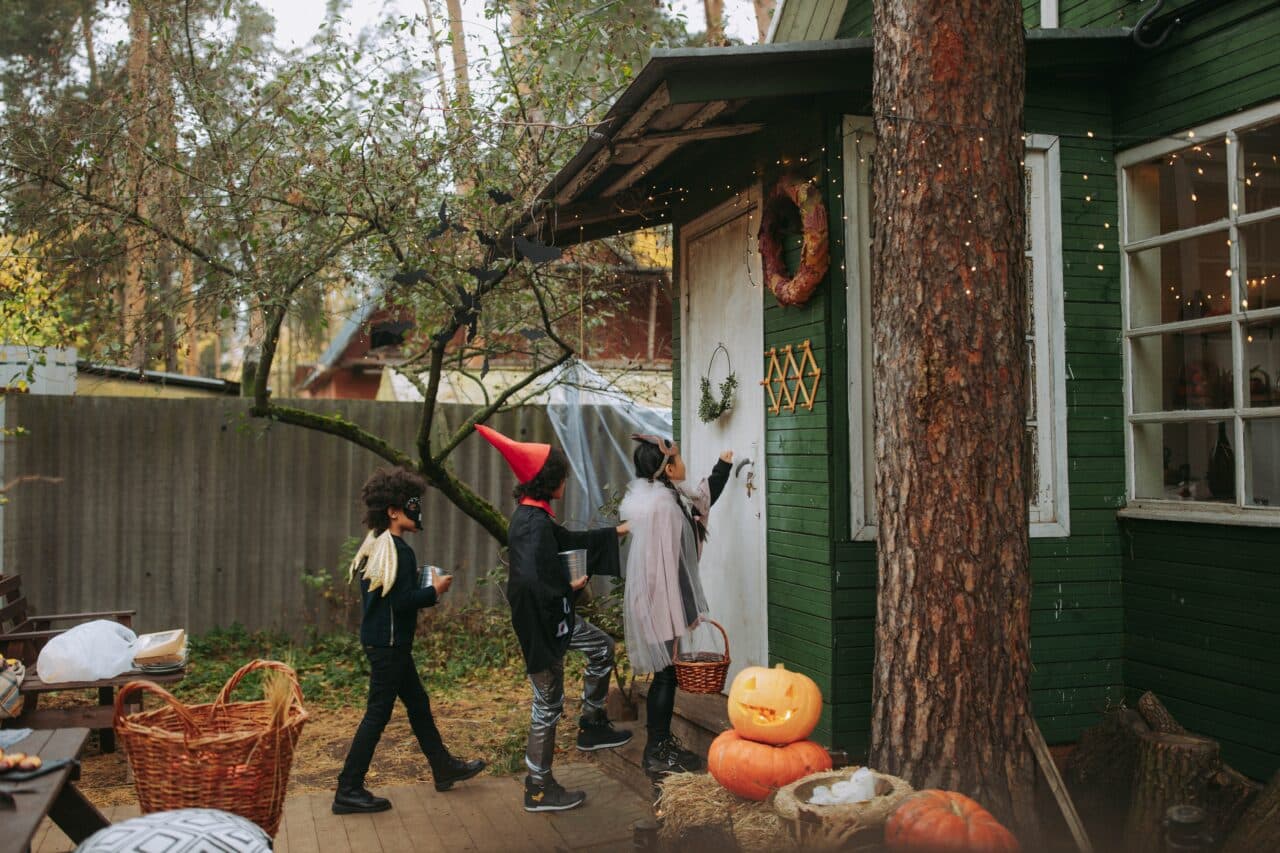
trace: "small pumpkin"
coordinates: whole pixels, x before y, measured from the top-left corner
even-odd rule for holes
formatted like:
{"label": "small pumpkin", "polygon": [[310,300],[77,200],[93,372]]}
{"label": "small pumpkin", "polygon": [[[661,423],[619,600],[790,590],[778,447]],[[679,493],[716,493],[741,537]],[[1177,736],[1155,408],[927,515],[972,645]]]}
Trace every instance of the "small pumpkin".
{"label": "small pumpkin", "polygon": [[770,744],[785,744],[806,739],[816,726],[822,710],[822,695],[816,683],[806,675],[786,670],[781,663],[772,668],[754,666],[745,668],[733,679],[728,698],[728,717],[734,729],[744,738]]}
{"label": "small pumpkin", "polygon": [[955,792],[932,789],[918,792],[905,800],[889,818],[885,826],[885,842],[889,850],[898,853],[1018,853],[1021,848],[1016,838],[985,809],[971,798]]}
{"label": "small pumpkin", "polygon": [[805,740],[781,746],[760,743],[744,738],[735,730],[728,730],[714,739],[708,754],[708,771],[726,789],[744,798],[759,801],[765,800],[774,791],[811,773],[831,769],[831,759],[825,748],[815,743]]}

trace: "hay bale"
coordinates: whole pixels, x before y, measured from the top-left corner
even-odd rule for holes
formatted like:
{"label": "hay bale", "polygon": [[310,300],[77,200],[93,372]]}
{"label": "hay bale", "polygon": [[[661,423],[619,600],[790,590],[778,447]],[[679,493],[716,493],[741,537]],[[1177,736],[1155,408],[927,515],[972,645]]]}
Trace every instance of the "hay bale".
{"label": "hay bale", "polygon": [[657,810],[662,822],[660,837],[664,844],[674,849],[687,849],[695,844],[702,851],[737,849],[747,851],[786,851],[795,849],[788,829],[769,803],[745,800],[728,791],[707,774],[678,773],[667,776],[660,784],[661,792],[657,802]]}

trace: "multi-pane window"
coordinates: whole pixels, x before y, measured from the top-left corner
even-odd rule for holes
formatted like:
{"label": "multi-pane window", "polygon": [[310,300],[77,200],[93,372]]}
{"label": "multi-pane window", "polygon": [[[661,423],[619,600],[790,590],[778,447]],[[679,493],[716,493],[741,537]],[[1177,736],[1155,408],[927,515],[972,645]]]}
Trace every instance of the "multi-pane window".
{"label": "multi-pane window", "polygon": [[1132,507],[1212,509],[1222,516],[1273,521],[1280,504],[1280,104],[1140,148],[1122,155],[1127,439],[1129,450],[1129,499]]}
{"label": "multi-pane window", "polygon": [[[1066,441],[1065,380],[1061,271],[1059,172],[1056,139],[1031,134],[1027,139],[1025,172],[1027,230],[1024,251],[1027,273],[1027,446],[1030,531],[1034,537],[1066,536],[1069,532]],[[875,527],[870,305],[871,178],[874,159],[874,138],[869,121],[847,118],[844,143],[847,309],[850,362],[849,387],[851,529],[855,539],[872,538]]]}

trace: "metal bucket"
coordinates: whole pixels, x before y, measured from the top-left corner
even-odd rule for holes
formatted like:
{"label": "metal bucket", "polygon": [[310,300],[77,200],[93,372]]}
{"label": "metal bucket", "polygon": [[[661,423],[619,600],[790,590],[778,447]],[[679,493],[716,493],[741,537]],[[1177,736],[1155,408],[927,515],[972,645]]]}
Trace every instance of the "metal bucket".
{"label": "metal bucket", "polygon": [[587,573],[587,551],[583,549],[568,550],[558,553],[569,574],[571,583],[586,577]]}
{"label": "metal bucket", "polygon": [[423,589],[429,586],[433,586],[437,578],[451,574],[439,567],[424,563],[419,572],[419,587]]}

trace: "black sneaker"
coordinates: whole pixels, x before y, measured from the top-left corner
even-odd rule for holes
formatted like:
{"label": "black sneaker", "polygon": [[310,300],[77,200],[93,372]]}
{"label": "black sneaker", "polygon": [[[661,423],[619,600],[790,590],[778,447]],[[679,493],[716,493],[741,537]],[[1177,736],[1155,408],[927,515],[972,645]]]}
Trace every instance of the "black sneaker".
{"label": "black sneaker", "polygon": [[525,776],[524,809],[530,812],[570,810],[580,805],[586,800],[586,793],[581,791],[568,791],[552,778],[542,785],[535,783],[530,776]]}
{"label": "black sneaker", "polygon": [[475,776],[485,769],[486,762],[479,759],[468,761],[464,761],[449,755],[447,760],[438,765],[432,764],[435,790],[441,792],[450,790],[455,783],[467,780]]}
{"label": "black sneaker", "polygon": [[339,786],[332,805],[332,813],[337,814],[372,813],[389,810],[392,806],[388,799],[375,796],[362,786],[352,788]]}
{"label": "black sneaker", "polygon": [[674,736],[669,735],[664,738],[652,740],[647,744],[644,753],[643,764],[645,772],[651,775],[664,775],[669,773],[692,772],[700,772],[705,769],[705,761],[697,754],[684,748],[680,740]]}
{"label": "black sneaker", "polygon": [[630,741],[632,737],[632,731],[616,729],[606,717],[602,717],[596,720],[592,720],[586,717],[581,717],[579,723],[579,730],[576,743],[577,749],[581,751],[592,751],[622,746]]}

